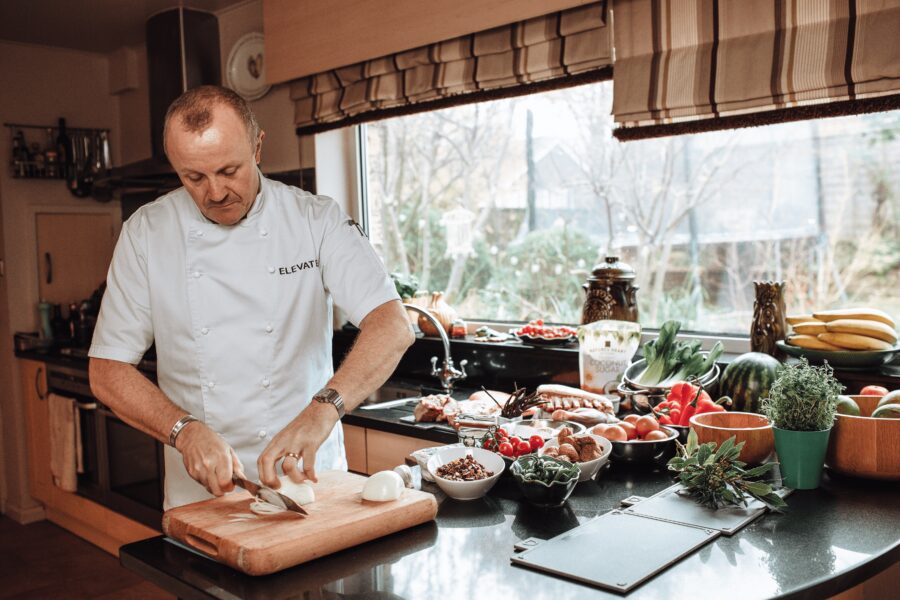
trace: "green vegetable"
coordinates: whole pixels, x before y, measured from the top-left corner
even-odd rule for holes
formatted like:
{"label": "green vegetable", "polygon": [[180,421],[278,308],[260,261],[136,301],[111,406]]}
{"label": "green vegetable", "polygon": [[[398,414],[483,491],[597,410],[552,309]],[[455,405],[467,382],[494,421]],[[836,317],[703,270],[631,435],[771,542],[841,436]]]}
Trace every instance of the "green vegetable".
{"label": "green vegetable", "polygon": [[678,454],[668,462],[669,470],[678,473],[678,479],[684,488],[682,494],[692,498],[700,504],[714,510],[724,506],[747,506],[749,497],[755,498],[774,510],[778,511],[787,506],[783,499],[777,495],[770,484],[754,480],[771,470],[777,463],[767,463],[751,469],[745,469],[746,464],[738,459],[745,442],[735,444],[735,436],[729,437],[717,450],[715,441],[699,445],[695,430],[691,429],[685,446],[677,442]]}
{"label": "green vegetable", "polygon": [[722,376],[719,389],[720,394],[731,397],[734,402],[732,410],[743,412],[761,413],[761,400],[768,396],[771,386],[774,381],[777,369],[780,364],[778,360],[769,355],[757,352],[749,352],[738,357],[727,366]]}
{"label": "green vegetable", "polygon": [[513,464],[511,469],[514,476],[523,481],[541,483],[548,486],[555,482],[566,483],[579,476],[580,471],[577,465],[545,455],[530,454],[518,458]]}
{"label": "green vegetable", "polygon": [[646,368],[636,379],[637,383],[647,386],[657,386],[668,387],[679,381],[686,381],[693,377],[700,377],[710,370],[724,350],[722,343],[718,341],[706,356],[702,354],[700,341],[677,342],[676,338],[681,326],[679,321],[667,321],[661,327],[657,339],[649,342],[643,347],[643,354],[647,364]]}
{"label": "green vegetable", "polygon": [[409,299],[413,297],[418,289],[419,283],[417,277],[411,274],[397,273],[391,273],[390,276],[394,283],[397,293],[404,299]]}
{"label": "green vegetable", "polygon": [[833,376],[833,369],[827,363],[821,366],[810,366],[805,358],[801,358],[799,363],[778,366],[776,378],[770,390],[769,397],[763,400],[763,413],[773,421],[774,426],[781,429],[797,431],[822,431],[832,427],[835,417],[838,396],[845,388]]}
{"label": "green vegetable", "polygon": [[881,398],[877,404],[876,408],[883,406],[887,404],[900,404],[900,390],[896,390],[890,392]]}

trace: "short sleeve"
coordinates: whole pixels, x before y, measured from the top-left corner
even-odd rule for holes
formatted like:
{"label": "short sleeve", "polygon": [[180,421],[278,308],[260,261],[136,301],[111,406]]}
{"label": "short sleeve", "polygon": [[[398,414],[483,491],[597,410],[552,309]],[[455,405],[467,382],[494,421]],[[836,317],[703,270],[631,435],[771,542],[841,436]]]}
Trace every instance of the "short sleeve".
{"label": "short sleeve", "polygon": [[107,286],[102,302],[89,353],[90,357],[114,360],[134,364],[138,363],[153,341],[149,285],[147,274],[147,259],[145,249],[142,214],[138,211],[124,226],[117,242],[107,278]]}
{"label": "short sleeve", "polygon": [[347,313],[351,322],[358,326],[372,310],[389,301],[401,299],[383,264],[358,224],[347,216],[332,199],[320,196],[319,200],[325,202],[323,213],[323,234],[319,254],[321,271],[325,287],[330,293],[336,305]]}

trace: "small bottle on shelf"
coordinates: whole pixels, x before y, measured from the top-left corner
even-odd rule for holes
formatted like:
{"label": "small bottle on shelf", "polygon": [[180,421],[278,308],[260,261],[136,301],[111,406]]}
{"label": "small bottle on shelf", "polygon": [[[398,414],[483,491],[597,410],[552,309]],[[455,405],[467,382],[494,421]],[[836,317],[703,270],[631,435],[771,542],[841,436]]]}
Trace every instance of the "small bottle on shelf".
{"label": "small bottle on shelf", "polygon": [[67,134],[66,126],[66,122],[64,118],[60,118],[59,123],[58,132],[56,140],[56,148],[59,176],[64,179],[68,177],[69,170],[71,167],[73,159],[71,152],[70,138]]}
{"label": "small bottle on shelf", "polygon": [[11,162],[14,177],[24,177],[25,173],[25,163],[27,159],[27,148],[23,132],[19,129],[14,135],[12,141],[12,151]]}

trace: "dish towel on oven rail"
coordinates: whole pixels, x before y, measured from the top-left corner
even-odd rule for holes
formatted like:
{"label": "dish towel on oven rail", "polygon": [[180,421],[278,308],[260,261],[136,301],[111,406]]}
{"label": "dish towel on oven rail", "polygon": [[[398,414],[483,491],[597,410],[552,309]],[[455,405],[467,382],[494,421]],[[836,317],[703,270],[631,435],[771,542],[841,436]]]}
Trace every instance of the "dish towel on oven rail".
{"label": "dish towel on oven rail", "polygon": [[76,429],[76,407],[73,399],[50,393],[48,397],[50,440],[50,467],[54,484],[62,490],[72,492],[77,490],[77,468]]}

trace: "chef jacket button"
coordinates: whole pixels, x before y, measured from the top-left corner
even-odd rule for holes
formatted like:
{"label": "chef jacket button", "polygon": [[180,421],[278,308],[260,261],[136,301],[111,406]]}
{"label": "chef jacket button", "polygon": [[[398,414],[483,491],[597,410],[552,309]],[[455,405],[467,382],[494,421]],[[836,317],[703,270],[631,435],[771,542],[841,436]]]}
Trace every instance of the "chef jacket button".
{"label": "chef jacket button", "polygon": [[203,335],[207,335],[209,332],[209,328],[206,327],[202,327],[200,331]]}
{"label": "chef jacket button", "polygon": [[208,384],[207,384],[210,389],[213,389],[215,386],[216,385],[214,381],[209,381]]}
{"label": "chef jacket button", "polygon": [[267,324],[265,327],[265,331],[270,334],[273,330],[273,326],[271,324]]}
{"label": "chef jacket button", "polygon": [[260,229],[260,235],[264,237],[267,236],[268,232],[266,229]]}
{"label": "chef jacket button", "polygon": [[268,272],[270,273],[274,273],[275,271],[275,267],[271,266],[268,267]]}
{"label": "chef jacket button", "polygon": [[267,434],[267,431],[263,429],[258,432],[258,436],[261,440],[262,439],[266,438]]}
{"label": "chef jacket button", "polygon": [[201,275],[202,274],[198,271],[193,271],[192,276],[195,278],[199,278]]}
{"label": "chef jacket button", "polygon": [[203,237],[204,233],[202,230],[198,230],[197,229],[196,234],[198,237]]}
{"label": "chef jacket button", "polygon": [[271,382],[268,378],[264,378],[261,383],[262,383],[262,386],[268,388]]}

